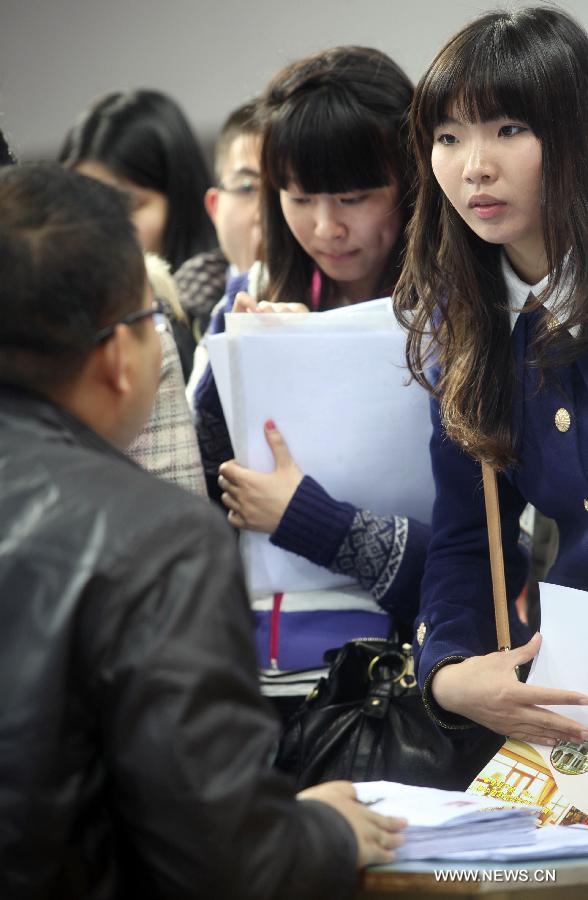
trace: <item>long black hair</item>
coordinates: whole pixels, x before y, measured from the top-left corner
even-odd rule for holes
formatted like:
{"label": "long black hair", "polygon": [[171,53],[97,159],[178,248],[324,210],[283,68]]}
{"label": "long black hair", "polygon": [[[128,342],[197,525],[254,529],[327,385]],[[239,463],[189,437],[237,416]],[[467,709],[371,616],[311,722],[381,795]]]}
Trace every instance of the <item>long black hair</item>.
{"label": "long black hair", "polygon": [[416,89],[411,118],[411,129],[418,169],[418,193],[409,232],[406,262],[395,296],[397,314],[410,329],[406,355],[414,377],[432,391],[426,376],[427,356],[433,346],[443,373],[434,391],[439,397],[446,432],[477,458],[485,458],[500,468],[516,461],[516,437],[511,427],[514,379],[506,285],[501,270],[501,247],[483,241],[468,227],[446,198],[432,173],[431,158],[434,130],[444,120],[453,104],[466,122],[487,121],[507,116],[526,123],[541,143],[542,163],[541,203],[544,241],[550,276],[549,285],[541,300],[553,295],[560,327],[541,326],[534,343],[534,362],[543,368],[582,355],[588,348],[587,330],[572,344],[560,340],[565,329],[588,322],[588,35],[570,16],[554,8],[545,6],[488,13],[463,28],[438,54]]}
{"label": "long black hair", "polygon": [[216,246],[214,230],[204,208],[203,197],[211,182],[200,146],[181,109],[171,98],[160,92],[149,90],[136,90],[128,93],[114,92],[96,100],[82,115],[67,135],[59,154],[59,161],[70,167],[89,161],[99,162],[114,173],[137,185],[158,191],[166,196],[168,201],[168,216],[163,238],[162,254],[175,271],[188,257]]}
{"label": "long black hair", "polygon": [[[269,274],[269,295],[285,300],[298,300],[307,297],[314,264],[290,232],[281,210],[279,192],[293,180],[307,193],[342,193],[385,186],[396,178],[400,201],[404,204],[411,178],[409,158],[407,116],[413,92],[412,84],[401,68],[385,54],[375,49],[355,46],[344,46],[327,50],[289,65],[273,78],[261,99],[260,114],[263,126],[261,207],[265,259]],[[397,279],[404,243],[402,234],[391,253],[378,290],[390,293]],[[335,286],[323,273],[321,302],[332,296]]]}

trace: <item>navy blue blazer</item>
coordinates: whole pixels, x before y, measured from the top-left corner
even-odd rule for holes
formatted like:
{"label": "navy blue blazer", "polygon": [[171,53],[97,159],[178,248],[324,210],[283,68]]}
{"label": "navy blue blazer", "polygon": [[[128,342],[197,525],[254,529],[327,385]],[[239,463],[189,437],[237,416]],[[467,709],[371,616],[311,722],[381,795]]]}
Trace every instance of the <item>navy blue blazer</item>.
{"label": "navy blue blazer", "polygon": [[[549,575],[550,582],[588,591],[588,356],[552,371],[546,384],[540,390],[538,370],[525,364],[526,350],[539,317],[549,315],[542,309],[519,314],[512,336],[516,378],[516,394],[513,412],[520,461],[516,468],[498,476],[502,531],[513,648],[527,641],[530,635],[515,613],[513,604],[525,581],[527,566],[525,555],[518,543],[520,514],[527,502],[558,523],[560,538],[559,555]],[[433,530],[422,588],[421,612],[416,623],[415,658],[418,680],[427,702],[431,678],[442,661],[452,657],[460,659],[496,650],[496,638],[485,512],[480,465],[444,435],[436,402],[432,403],[433,432],[431,450],[437,494],[433,515]],[[437,708],[437,716],[451,728],[457,720]],[[574,341],[567,331],[562,339]]]}

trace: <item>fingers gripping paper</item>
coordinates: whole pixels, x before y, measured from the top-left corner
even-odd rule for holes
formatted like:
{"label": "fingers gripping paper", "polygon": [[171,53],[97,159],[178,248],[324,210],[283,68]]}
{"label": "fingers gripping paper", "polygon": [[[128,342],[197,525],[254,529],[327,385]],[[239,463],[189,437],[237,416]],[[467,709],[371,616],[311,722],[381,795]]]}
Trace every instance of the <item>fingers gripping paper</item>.
{"label": "fingers gripping paper", "polygon": [[[588,826],[588,740],[578,743],[562,739],[552,747],[509,739],[488,763],[467,790],[523,804],[533,803],[541,806],[539,821],[543,824]],[[540,688],[588,692],[585,643],[583,639],[588,608],[586,592],[553,584],[542,583],[540,587],[542,644],[526,683]],[[546,707],[583,724],[588,731],[588,705],[568,705]],[[570,638],[570,627],[575,633]]]}
{"label": "fingers gripping paper", "polygon": [[[301,470],[312,476],[338,500],[344,500],[381,515],[406,515],[430,522],[434,490],[428,448],[431,430],[426,391],[408,381],[404,360],[404,334],[397,326],[392,313],[377,307],[363,314],[356,309],[341,315],[318,313],[303,315],[232,315],[227,333],[209,340],[211,362],[237,460],[242,464],[261,471],[273,471],[273,459],[264,437],[263,424],[269,417],[275,420]],[[341,586],[352,582],[270,544],[268,536],[245,531],[242,546],[250,590],[254,593],[316,589]]]}

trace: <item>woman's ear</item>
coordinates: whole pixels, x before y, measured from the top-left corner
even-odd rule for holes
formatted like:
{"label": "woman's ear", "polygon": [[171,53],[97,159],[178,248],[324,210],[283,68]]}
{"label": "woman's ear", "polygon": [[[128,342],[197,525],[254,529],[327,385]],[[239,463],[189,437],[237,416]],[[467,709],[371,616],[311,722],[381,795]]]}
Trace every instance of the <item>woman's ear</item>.
{"label": "woman's ear", "polygon": [[204,196],[204,206],[213,224],[216,224],[216,218],[219,195],[220,192],[218,187],[209,187]]}

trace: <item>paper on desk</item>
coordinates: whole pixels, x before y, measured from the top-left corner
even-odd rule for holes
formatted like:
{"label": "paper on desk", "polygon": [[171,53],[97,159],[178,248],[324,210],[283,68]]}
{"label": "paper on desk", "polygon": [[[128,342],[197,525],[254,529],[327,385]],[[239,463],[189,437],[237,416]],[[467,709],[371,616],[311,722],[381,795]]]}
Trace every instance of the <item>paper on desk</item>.
{"label": "paper on desk", "polygon": [[[405,335],[388,319],[389,331],[356,329],[342,332],[245,334],[229,339],[229,350],[234,448],[239,462],[260,471],[273,471],[273,459],[264,437],[263,424],[269,417],[275,420],[301,470],[315,478],[331,495],[379,515],[409,515],[423,522],[430,522],[434,491],[428,446],[431,430],[427,393],[415,383],[408,385],[404,361]],[[254,593],[316,589],[340,586],[351,582],[271,545],[267,536],[245,531],[242,546],[250,589]],[[374,311],[362,319],[377,319],[381,314]]]}
{"label": "paper on desk", "polygon": [[588,855],[588,826],[575,825],[564,828],[552,825],[547,825],[537,830],[531,843],[477,851],[449,853],[444,856],[444,860],[466,860],[501,861],[552,859],[565,858]]}
{"label": "paper on desk", "polygon": [[396,852],[397,861],[405,860],[457,858],[466,853],[485,854],[491,849],[534,844],[537,832],[535,821],[538,807],[522,806],[481,796],[381,781],[355,784],[359,800],[364,803],[369,802],[374,811],[386,815],[407,817],[408,825],[404,832],[405,842]]}
{"label": "paper on desk", "polygon": [[[360,803],[369,803],[373,810],[384,815],[407,817],[410,829],[449,827],[496,819],[497,815],[509,818],[513,810],[520,812],[521,808],[515,804],[490,798],[457,791],[450,791],[386,781],[354,783]],[[525,807],[533,821],[538,807]]]}

